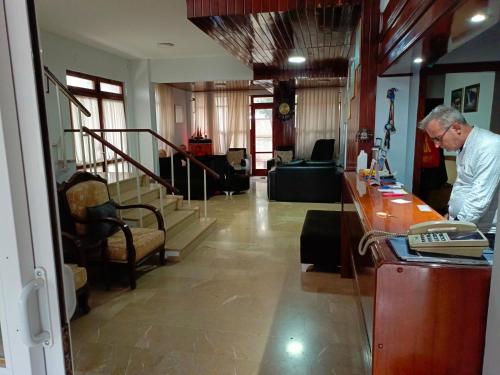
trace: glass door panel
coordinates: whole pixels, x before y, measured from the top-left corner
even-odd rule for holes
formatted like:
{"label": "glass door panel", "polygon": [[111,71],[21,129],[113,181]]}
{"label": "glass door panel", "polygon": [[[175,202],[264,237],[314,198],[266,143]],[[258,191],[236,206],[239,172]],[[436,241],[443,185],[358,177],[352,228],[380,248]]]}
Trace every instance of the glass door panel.
{"label": "glass door panel", "polygon": [[260,108],[252,108],[252,117],[253,121],[252,134],[252,139],[253,145],[252,149],[254,164],[253,169],[255,175],[265,175],[267,168],[267,160],[272,159],[273,143],[273,114],[272,103],[259,105]]}

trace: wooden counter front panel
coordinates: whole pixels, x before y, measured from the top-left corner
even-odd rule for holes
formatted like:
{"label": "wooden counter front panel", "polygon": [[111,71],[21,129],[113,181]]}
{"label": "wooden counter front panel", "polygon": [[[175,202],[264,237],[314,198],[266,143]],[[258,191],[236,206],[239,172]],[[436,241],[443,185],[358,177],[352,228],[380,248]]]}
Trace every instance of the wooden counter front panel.
{"label": "wooden counter front panel", "polygon": [[[374,244],[364,256],[358,255],[357,244],[366,231],[375,229],[393,232],[405,232],[412,223],[443,219],[436,211],[421,212],[416,205],[425,203],[411,194],[403,198],[412,203],[399,205],[394,203],[353,173],[344,174],[343,203],[353,203],[356,208],[356,213],[344,209],[342,219],[342,256],[349,254],[362,313],[363,323],[371,352],[372,362],[367,364],[372,374],[397,375],[443,374],[458,375],[480,374],[483,354],[491,268],[407,262],[399,260],[385,241]],[[395,216],[384,219],[375,214],[381,210]]]}
{"label": "wooden counter front panel", "polygon": [[374,341],[372,346],[373,366],[373,374],[400,374],[409,375],[432,374],[441,375],[480,374],[482,368],[490,278],[490,267],[440,267],[393,264],[384,264],[377,270],[376,301],[374,315]]}

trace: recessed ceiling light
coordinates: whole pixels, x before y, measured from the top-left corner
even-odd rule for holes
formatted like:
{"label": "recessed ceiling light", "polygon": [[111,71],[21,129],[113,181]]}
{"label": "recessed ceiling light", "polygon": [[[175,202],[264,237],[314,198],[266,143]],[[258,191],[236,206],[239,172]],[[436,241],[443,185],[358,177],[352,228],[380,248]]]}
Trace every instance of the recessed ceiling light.
{"label": "recessed ceiling light", "polygon": [[302,63],[306,61],[306,58],[302,56],[292,56],[288,58],[288,61],[291,63]]}
{"label": "recessed ceiling light", "polygon": [[423,62],[424,61],[423,58],[419,57],[416,58],[412,61],[416,64],[419,64]]}
{"label": "recessed ceiling light", "polygon": [[171,47],[175,46],[175,44],[171,42],[158,42],[157,45],[160,46],[164,46]]}
{"label": "recessed ceiling light", "polygon": [[470,18],[470,21],[473,23],[480,23],[486,20],[486,15],[482,13],[478,13],[476,14]]}

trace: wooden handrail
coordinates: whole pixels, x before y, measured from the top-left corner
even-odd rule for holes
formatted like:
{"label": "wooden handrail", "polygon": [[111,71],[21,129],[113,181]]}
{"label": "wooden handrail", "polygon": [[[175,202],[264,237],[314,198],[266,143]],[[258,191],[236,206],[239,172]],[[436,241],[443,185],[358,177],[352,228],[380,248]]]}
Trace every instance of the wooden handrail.
{"label": "wooden handrail", "polygon": [[[220,175],[216,172],[204,164],[199,161],[191,155],[183,151],[179,148],[155,132],[150,129],[96,129],[97,133],[101,132],[103,133],[107,132],[111,133],[115,132],[136,133],[149,133],[175,150],[180,153],[191,161],[196,165],[205,170],[211,175],[217,179],[220,179]],[[75,129],[65,129],[64,132],[79,132],[79,130]]]}
{"label": "wooden handrail", "polygon": [[[136,161],[100,136],[96,134],[96,132],[84,126],[83,125],[82,130],[119,155],[126,161],[130,163],[154,180],[167,188],[169,192],[180,193],[178,189],[171,185],[164,179],[158,176],[138,162]],[[69,130],[74,130],[73,128]]]}
{"label": "wooden handrail", "polygon": [[49,70],[47,66],[44,66],[44,70],[45,74],[64,94],[68,99],[71,102],[80,109],[81,112],[87,117],[91,117],[91,114],[75,96],[66,88],[64,84],[60,82],[56,76]]}

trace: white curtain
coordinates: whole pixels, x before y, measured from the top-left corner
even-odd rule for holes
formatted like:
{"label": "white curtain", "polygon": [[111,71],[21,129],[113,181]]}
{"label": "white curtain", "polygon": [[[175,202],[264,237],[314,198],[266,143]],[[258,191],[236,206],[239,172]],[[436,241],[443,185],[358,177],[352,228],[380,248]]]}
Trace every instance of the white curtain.
{"label": "white curtain", "polygon": [[[123,101],[117,100],[103,99],[102,104],[103,110],[104,129],[126,129],[125,110]],[[113,132],[103,133],[106,140],[125,153],[128,153],[127,137],[127,133]],[[106,147],[106,156],[108,160],[114,158],[114,151]],[[118,158],[122,158],[119,155]]]}
{"label": "white curtain", "polygon": [[202,136],[208,135],[206,136],[210,139],[213,133],[211,127],[212,110],[211,101],[211,92],[193,92],[194,106],[194,120],[192,128],[192,134],[199,130]]}
{"label": "white curtain", "polygon": [[[98,102],[97,98],[79,96],[75,96],[87,110],[91,113],[90,117],[80,114],[82,127],[84,126],[90,129],[100,129]],[[83,156],[81,144],[81,136],[79,132],[74,134],[75,153],[76,163],[81,165],[83,162]],[[78,108],[73,104],[71,104],[71,108],[72,124],[74,129],[80,129],[79,114]],[[89,146],[90,136],[84,136],[83,140],[84,144],[85,160],[87,165],[90,163],[92,150]],[[103,161],[102,150],[102,145],[98,142],[94,142],[96,158],[98,162]]]}
{"label": "white curtain", "polygon": [[[175,114],[174,109],[175,109],[173,93],[173,89],[169,86],[165,84],[159,84],[155,86],[156,115],[158,127],[158,133],[164,138],[171,142],[173,141],[175,134]],[[166,150],[168,156],[170,156],[173,149],[166,146],[163,142],[159,142],[158,148]]]}
{"label": "white curtain", "polygon": [[338,150],[339,141],[339,122],[340,118],[339,101],[343,94],[343,88],[334,87],[332,88],[322,88],[296,89],[297,100],[296,115],[296,157],[306,159],[310,158],[315,141],[319,139],[335,139],[336,150]]}
{"label": "white curtain", "polygon": [[215,92],[213,95],[213,104],[214,108],[213,115],[213,138],[214,152],[217,153],[225,154],[230,147],[244,147],[248,149],[250,141],[249,97],[247,91],[233,91],[229,92]]}

